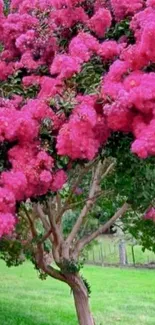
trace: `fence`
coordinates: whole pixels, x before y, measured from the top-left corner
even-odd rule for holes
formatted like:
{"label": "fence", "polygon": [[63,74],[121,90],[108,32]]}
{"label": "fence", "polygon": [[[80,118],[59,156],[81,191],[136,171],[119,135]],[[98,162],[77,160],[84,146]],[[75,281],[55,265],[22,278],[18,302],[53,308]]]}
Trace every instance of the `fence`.
{"label": "fence", "polygon": [[144,252],[142,251],[142,247],[138,245],[135,245],[127,241],[123,240],[119,238],[110,238],[108,235],[106,238],[106,236],[99,240],[99,242],[95,245],[93,246],[91,250],[87,252],[86,257],[86,263],[88,263],[98,265],[112,265],[131,266],[135,266],[139,265],[144,266],[155,267],[155,254],[152,252],[147,250]]}

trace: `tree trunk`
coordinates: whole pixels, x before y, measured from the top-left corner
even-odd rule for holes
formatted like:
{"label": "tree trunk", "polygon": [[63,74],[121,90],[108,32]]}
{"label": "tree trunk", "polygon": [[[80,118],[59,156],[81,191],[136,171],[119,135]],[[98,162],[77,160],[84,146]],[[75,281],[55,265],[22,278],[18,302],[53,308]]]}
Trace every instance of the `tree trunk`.
{"label": "tree trunk", "polygon": [[78,320],[80,325],[95,325],[95,323],[91,314],[89,306],[89,299],[87,295],[82,292],[82,290],[75,288],[77,289],[73,289],[73,292],[75,304]]}

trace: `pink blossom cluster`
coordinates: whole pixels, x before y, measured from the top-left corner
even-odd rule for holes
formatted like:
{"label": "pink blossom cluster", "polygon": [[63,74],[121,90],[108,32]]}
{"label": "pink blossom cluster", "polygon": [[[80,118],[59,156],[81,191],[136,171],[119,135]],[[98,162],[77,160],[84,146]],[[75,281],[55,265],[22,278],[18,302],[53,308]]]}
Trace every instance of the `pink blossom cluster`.
{"label": "pink blossom cluster", "polygon": [[[51,108],[42,101],[38,99],[33,100],[29,100],[26,105],[23,106],[21,110],[8,100],[1,103],[0,112],[1,112],[0,117],[0,141],[18,142],[8,151],[8,159],[12,166],[10,170],[2,172],[0,176],[0,231],[5,234],[10,232],[16,222],[13,216],[15,213],[16,202],[29,198],[45,194],[50,190],[55,191],[61,188],[66,181],[66,173],[62,170],[55,171],[54,164],[54,159],[42,148],[38,138],[40,123],[45,118],[49,118],[53,123],[53,128],[56,130],[62,124],[58,122],[58,118]],[[9,215],[11,215],[10,222],[4,232],[3,230],[4,226]],[[17,102],[17,98],[13,101]]]}
{"label": "pink blossom cluster", "polygon": [[[90,96],[86,96],[81,99],[79,104],[75,107],[69,121],[66,122],[60,130],[57,139],[57,146],[58,154],[62,155],[66,155],[74,159],[78,158],[92,160],[97,153],[101,145],[105,143],[108,137],[109,133],[104,117],[96,112],[94,104],[95,104],[95,98],[91,98]],[[101,130],[98,133],[98,128]]]}
{"label": "pink blossom cluster", "polygon": [[134,14],[138,11],[143,8],[144,4],[144,0],[111,0],[111,3],[112,7],[116,20],[118,20],[118,21],[129,15],[133,15]]}
{"label": "pink blossom cluster", "polygon": [[[9,82],[7,78],[21,71],[21,87],[28,94],[26,98],[17,94],[7,97],[1,91],[0,104],[0,145],[6,142],[10,144],[7,155],[11,168],[0,173],[0,236],[9,234],[15,226],[17,213],[16,206],[17,202],[45,194],[49,191],[59,191],[67,180],[67,175],[65,171],[57,168],[56,160],[63,156],[68,156],[70,161],[79,159],[92,160],[97,154],[99,150],[106,142],[111,132],[120,131],[125,133],[130,132],[134,135],[135,140],[132,145],[132,151],[141,158],[145,158],[151,155],[155,155],[155,71],[149,72],[149,67],[155,63],[155,46],[153,40],[155,36],[155,0],[95,0],[90,3],[79,0],[12,0],[9,13],[4,15],[4,3],[0,0],[0,83]],[[72,81],[72,77],[79,74],[82,70],[84,65],[91,60],[95,55],[108,67],[96,88],[96,93],[88,95],[79,93]],[[106,38],[106,32],[118,22],[126,17],[130,18],[130,28],[134,35],[136,41],[132,45],[126,35],[117,40]],[[56,152],[56,156],[51,156],[46,148],[42,144],[40,132],[44,120],[50,121],[50,135],[53,139],[53,152]],[[64,99],[66,92],[74,94],[74,106],[69,113],[54,104],[59,98]],[[36,95],[32,100],[29,95],[29,89],[32,85],[37,87]],[[64,39],[67,45],[62,46]]]}
{"label": "pink blossom cluster", "polygon": [[101,93],[105,102],[110,97],[110,103],[106,103],[104,110],[109,128],[114,131],[132,132],[135,138],[135,140],[132,145],[132,152],[136,154],[141,158],[146,158],[150,155],[155,155],[155,75],[154,71],[147,72],[147,67],[148,67],[155,62],[155,48],[152,40],[154,37],[155,11],[153,7],[147,2],[148,7],[135,14],[132,18],[130,26],[135,35],[135,43],[132,45],[130,44],[122,49],[119,56],[111,65],[108,73],[104,77],[102,81]]}
{"label": "pink blossom cluster", "polygon": [[149,209],[148,209],[144,216],[144,219],[147,220],[151,220],[155,222],[155,208],[153,207]]}
{"label": "pink blossom cluster", "polygon": [[100,8],[100,9],[96,11],[94,15],[93,15],[89,21],[88,25],[92,31],[94,31],[98,37],[104,37],[105,33],[110,26],[111,26],[112,18],[110,11],[106,9],[102,8]]}

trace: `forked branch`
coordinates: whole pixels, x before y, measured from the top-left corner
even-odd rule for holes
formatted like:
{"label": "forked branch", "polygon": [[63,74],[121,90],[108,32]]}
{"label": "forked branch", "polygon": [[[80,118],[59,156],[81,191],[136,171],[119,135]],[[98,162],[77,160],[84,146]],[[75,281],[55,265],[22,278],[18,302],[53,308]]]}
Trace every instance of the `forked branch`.
{"label": "forked branch", "polygon": [[82,224],[85,217],[89,211],[92,206],[94,202],[93,199],[97,190],[98,190],[99,180],[102,168],[102,164],[103,163],[99,162],[96,168],[95,172],[93,176],[92,183],[89,193],[88,199],[86,203],[81,211],[81,212],[73,228],[66,241],[69,246],[70,244],[76,236]]}
{"label": "forked branch", "polygon": [[106,163],[104,162],[99,161],[95,170],[93,174],[92,172],[92,176],[91,185],[88,197],[84,206],[73,228],[66,241],[67,245],[70,245],[73,240],[76,236],[87,214],[90,210],[92,206],[93,206],[98,196],[99,188],[100,183],[102,178],[106,177],[111,171],[113,169],[114,165],[113,161],[108,167],[106,167]]}
{"label": "forked branch", "polygon": [[91,234],[78,241],[76,245],[75,251],[75,255],[79,255],[80,251],[93,240],[95,239],[106,231],[114,224],[116,220],[120,218],[126,213],[129,208],[130,207],[128,203],[124,203],[122,207],[114,214],[112,218],[105,223],[105,224],[101,226],[95,231]]}

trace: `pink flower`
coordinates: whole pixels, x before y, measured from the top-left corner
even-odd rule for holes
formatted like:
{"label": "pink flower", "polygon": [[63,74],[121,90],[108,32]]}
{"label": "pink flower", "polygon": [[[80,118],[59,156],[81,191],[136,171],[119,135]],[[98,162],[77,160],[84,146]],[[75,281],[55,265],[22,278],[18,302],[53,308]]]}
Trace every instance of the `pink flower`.
{"label": "pink flower", "polygon": [[3,0],[0,0],[0,17],[3,13],[4,5]]}
{"label": "pink flower", "polygon": [[0,213],[7,213],[9,212],[14,213],[15,209],[15,197],[13,193],[13,192],[8,189],[0,187]]}
{"label": "pink flower", "polygon": [[60,54],[61,55],[56,55],[56,56],[51,66],[50,71],[52,75],[56,75],[55,74],[59,75],[59,78],[62,79],[70,78],[71,77],[76,73],[80,72],[81,66],[80,68],[79,60],[68,55]]}
{"label": "pink flower", "polygon": [[54,165],[54,161],[52,157],[48,155],[45,151],[39,151],[39,153],[37,154],[35,163],[36,167],[45,168],[50,170]]}
{"label": "pink flower", "polygon": [[62,189],[63,185],[67,182],[67,177],[66,173],[62,170],[58,170],[53,176],[53,180],[51,186],[51,190],[53,191],[57,191],[61,189]]}
{"label": "pink flower", "polygon": [[151,220],[155,222],[155,208],[153,207],[148,210],[146,212],[144,216],[144,219],[147,220]]}
{"label": "pink flower", "polygon": [[34,60],[32,52],[29,50],[28,50],[21,56],[21,60],[15,64],[15,66],[17,70],[23,68],[27,68],[29,70],[34,70],[38,68],[43,62],[42,63],[40,59],[40,61],[36,61]]}
{"label": "pink flower", "polygon": [[116,20],[118,20],[118,21],[122,19],[126,16],[130,14],[132,15],[141,9],[142,9],[144,2],[143,0],[131,0],[133,1],[127,0],[111,0],[111,4],[115,15]]}
{"label": "pink flower", "polygon": [[[149,124],[146,124],[143,128],[141,132],[136,133],[137,137],[137,139],[133,142],[132,147],[132,152],[137,154],[140,158],[147,158],[147,157],[152,155],[153,157],[155,154],[155,119],[152,119]],[[141,124],[141,121],[140,122]]]}
{"label": "pink flower", "polygon": [[35,31],[33,30],[29,30],[24,34],[25,33],[21,34],[16,40],[16,44],[15,42],[17,48],[22,52],[24,52],[28,49],[32,47],[35,37]]}
{"label": "pink flower", "polygon": [[144,142],[146,141],[139,140],[135,140],[132,145],[131,149],[133,153],[137,154],[141,159],[144,159],[148,157],[147,143]]}
{"label": "pink flower", "polygon": [[99,42],[96,40],[97,39],[88,33],[80,32],[77,36],[72,39],[69,46],[69,52],[72,57],[78,58],[78,61],[79,59],[81,63],[86,62],[87,62],[94,53],[98,53],[97,52],[99,48]]}
{"label": "pink flower", "polygon": [[119,102],[116,102],[111,105],[106,105],[104,108],[104,112],[107,118],[107,122],[108,126],[111,130],[116,131],[130,132],[134,115],[134,114],[124,103],[120,101],[121,102],[117,101]]}
{"label": "pink flower", "polygon": [[48,184],[48,188],[49,187],[52,180],[52,176],[50,172],[45,170],[42,172],[41,172],[40,176],[40,180],[42,184]]}
{"label": "pink flower", "polygon": [[89,28],[96,33],[97,36],[101,38],[104,37],[105,33],[107,30],[111,25],[112,17],[110,11],[106,9],[102,8],[99,9],[99,10],[95,12],[95,13],[91,18],[88,23]]}
{"label": "pink flower", "polygon": [[27,87],[33,85],[39,85],[41,81],[42,78],[40,76],[33,75],[29,76],[23,77],[22,81],[24,86]]}
{"label": "pink flower", "polygon": [[13,230],[14,230],[15,224],[15,220],[14,216],[10,213],[0,213],[0,238],[4,235],[10,235]]}
{"label": "pink flower", "polygon": [[0,80],[2,81],[6,79],[7,79],[7,77],[13,73],[14,69],[13,63],[6,64],[5,61],[1,61],[0,59]]}
{"label": "pink flower", "polygon": [[27,180],[25,176],[20,170],[20,172],[16,172],[12,171],[10,172],[3,172],[1,175],[1,182],[3,185],[4,186],[14,194],[16,200],[19,201],[24,199],[25,197],[25,192],[27,188],[28,185]]}
{"label": "pink flower", "polygon": [[41,89],[38,95],[38,98],[46,101],[51,98],[57,94],[61,94],[63,87],[62,87],[63,85],[61,80],[56,79],[49,77],[44,76],[43,78],[42,76],[40,83]]}
{"label": "pink flower", "polygon": [[63,125],[59,132],[57,139],[57,149],[59,155],[66,155],[73,159],[79,158],[83,159],[87,159],[89,160],[93,159],[97,152],[100,146],[100,142],[95,131],[95,129],[98,123],[97,115],[94,107],[87,103],[83,102],[81,104],[76,106],[70,118],[69,122]]}
{"label": "pink flower", "polygon": [[66,27],[66,28],[70,28],[76,24],[76,23],[81,22],[85,23],[88,19],[88,17],[83,8],[78,7],[80,8],[73,7],[75,8],[69,7],[68,8],[64,8],[56,11],[57,10],[54,10],[51,12],[50,19],[58,26],[62,25]]}
{"label": "pink flower", "polygon": [[120,54],[123,49],[125,45],[126,44],[119,44],[115,41],[105,41],[102,43],[101,44],[99,48],[98,55],[102,57],[105,60],[109,60],[113,59]]}
{"label": "pink flower", "polygon": [[148,5],[146,6],[150,6],[155,8],[155,0],[147,0],[146,4]]}

